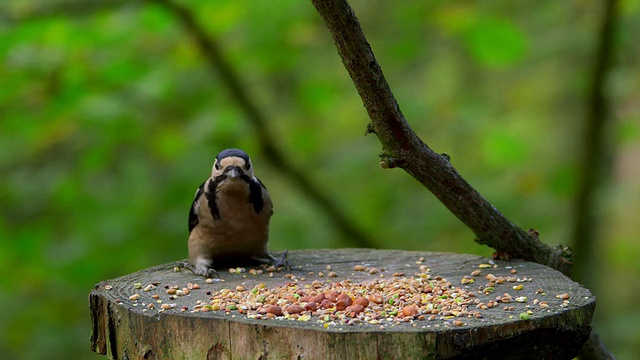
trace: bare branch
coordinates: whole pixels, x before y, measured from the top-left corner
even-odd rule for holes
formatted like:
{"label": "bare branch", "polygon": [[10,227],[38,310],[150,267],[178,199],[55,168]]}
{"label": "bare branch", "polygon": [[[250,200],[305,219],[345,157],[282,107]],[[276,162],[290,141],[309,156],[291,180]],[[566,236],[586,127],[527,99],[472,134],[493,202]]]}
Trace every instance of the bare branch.
{"label": "bare branch", "polygon": [[417,136],[405,119],[388,85],[362,30],[354,12],[346,0],[311,0],[333,36],[338,52],[358,91],[371,120],[371,124],[366,128],[377,135],[383,148],[382,165],[389,168],[398,167],[402,168],[424,185],[455,215],[475,233],[477,242],[494,248],[498,253],[533,261],[553,267],[566,274],[570,273],[572,263],[567,248],[552,248],[540,241],[536,236],[521,229],[504,216],[463,179],[450,163],[448,157],[435,153]]}
{"label": "bare branch", "polygon": [[303,171],[292,164],[277,146],[267,127],[268,122],[263,114],[244,88],[239,76],[224,56],[214,37],[208,34],[198,23],[190,11],[184,7],[170,0],[150,0],[165,7],[175,16],[195,42],[208,62],[212,70],[220,76],[222,81],[245,114],[248,120],[254,128],[263,151],[268,161],[286,177],[290,178],[311,201],[317,205],[343,235],[345,239],[351,246],[366,247],[375,247],[374,243],[369,236],[355,226],[355,222],[350,220],[332,201]]}

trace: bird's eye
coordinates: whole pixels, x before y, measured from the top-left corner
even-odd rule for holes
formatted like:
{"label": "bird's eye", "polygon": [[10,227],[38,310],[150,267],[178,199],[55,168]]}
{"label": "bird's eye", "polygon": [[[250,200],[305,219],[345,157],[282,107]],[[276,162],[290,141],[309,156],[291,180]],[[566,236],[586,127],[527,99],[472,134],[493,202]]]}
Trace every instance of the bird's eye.
{"label": "bird's eye", "polygon": [[220,164],[216,161],[214,164],[214,168],[217,170],[220,170]]}
{"label": "bird's eye", "polygon": [[251,163],[247,163],[245,166],[246,170],[249,170],[251,167]]}

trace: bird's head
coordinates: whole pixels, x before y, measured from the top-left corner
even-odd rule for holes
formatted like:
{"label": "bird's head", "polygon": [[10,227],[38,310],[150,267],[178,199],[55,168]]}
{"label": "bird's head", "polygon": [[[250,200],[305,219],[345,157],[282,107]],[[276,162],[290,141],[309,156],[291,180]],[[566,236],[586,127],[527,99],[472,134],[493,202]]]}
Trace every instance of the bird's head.
{"label": "bird's head", "polygon": [[233,180],[240,179],[244,174],[250,178],[254,176],[252,163],[247,153],[242,150],[232,148],[230,149],[226,149],[222,151],[216,156],[212,170],[212,177],[215,178],[222,175],[226,176],[228,179]]}

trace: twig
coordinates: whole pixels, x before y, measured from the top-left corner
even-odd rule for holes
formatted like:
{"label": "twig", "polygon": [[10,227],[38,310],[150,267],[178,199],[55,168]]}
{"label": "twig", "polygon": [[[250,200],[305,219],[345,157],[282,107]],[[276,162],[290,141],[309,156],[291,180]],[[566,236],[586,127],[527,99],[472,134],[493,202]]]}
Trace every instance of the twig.
{"label": "twig", "polygon": [[213,70],[221,77],[222,81],[245,114],[257,133],[258,140],[267,160],[285,176],[289,178],[329,218],[337,229],[342,232],[346,242],[353,246],[364,247],[375,247],[374,243],[369,236],[356,227],[354,222],[347,217],[331,200],[326,194],[307,177],[303,171],[291,164],[276,145],[268,129],[266,118],[244,88],[239,76],[224,56],[214,37],[210,36],[198,23],[190,11],[184,7],[170,0],[150,0],[161,5],[171,12],[182,25],[187,33],[192,37]]}
{"label": "twig", "polygon": [[566,274],[570,274],[572,262],[570,252],[567,248],[552,248],[541,242],[533,231],[527,232],[517,226],[504,216],[463,179],[451,164],[448,157],[434,152],[417,136],[405,119],[389,87],[361,28],[358,19],[346,0],[311,0],[333,36],[338,52],[358,91],[371,120],[366,131],[377,134],[383,149],[381,165],[388,168],[401,167],[425,186],[455,215],[475,233],[477,242],[494,248],[498,253],[533,261],[552,267]]}

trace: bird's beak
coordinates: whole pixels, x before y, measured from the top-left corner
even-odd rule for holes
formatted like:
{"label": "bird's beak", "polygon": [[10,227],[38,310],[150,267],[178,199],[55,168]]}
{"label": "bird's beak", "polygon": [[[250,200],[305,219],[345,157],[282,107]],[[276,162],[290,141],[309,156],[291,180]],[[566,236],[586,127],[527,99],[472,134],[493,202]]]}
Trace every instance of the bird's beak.
{"label": "bird's beak", "polygon": [[237,167],[233,166],[234,167],[230,167],[229,171],[227,173],[228,178],[234,180],[238,178],[242,175],[242,172]]}

